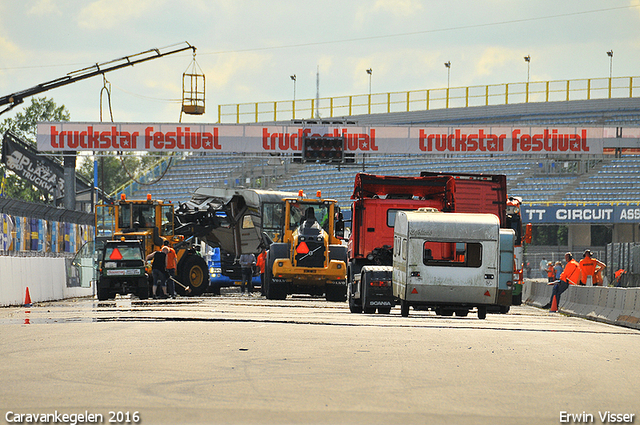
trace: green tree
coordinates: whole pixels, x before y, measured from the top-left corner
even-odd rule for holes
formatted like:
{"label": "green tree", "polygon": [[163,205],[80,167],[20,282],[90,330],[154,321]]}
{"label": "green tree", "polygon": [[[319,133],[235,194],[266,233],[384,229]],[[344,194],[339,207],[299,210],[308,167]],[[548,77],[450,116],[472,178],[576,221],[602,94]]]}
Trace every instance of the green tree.
{"label": "green tree", "polygon": [[25,140],[31,141],[35,144],[37,133],[37,121],[69,121],[71,115],[64,105],[58,107],[53,100],[45,97],[31,99],[31,105],[25,108],[23,112],[17,112],[14,118],[6,118],[0,125],[0,130],[3,134],[7,131],[11,131],[17,136]]}
{"label": "green tree", "polygon": [[[31,99],[31,104],[25,108],[23,112],[19,112],[12,118],[6,118],[0,124],[0,135],[3,136],[6,131],[11,131],[17,136],[24,140],[35,144],[37,132],[37,121],[68,121],[71,115],[64,105],[58,107],[53,100],[45,97]],[[2,195],[8,197],[33,202],[45,202],[49,201],[50,195],[46,192],[41,190],[20,178],[5,168],[4,164],[0,164],[0,172]]]}
{"label": "green tree", "polygon": [[[114,154],[102,153],[97,157],[98,173],[98,186],[108,194],[113,194],[119,188],[130,181],[140,170],[143,170],[159,159],[149,154],[137,155],[133,153],[128,153],[120,155]],[[78,173],[88,180],[93,181],[94,173],[94,162],[86,156],[83,161],[79,164]]]}

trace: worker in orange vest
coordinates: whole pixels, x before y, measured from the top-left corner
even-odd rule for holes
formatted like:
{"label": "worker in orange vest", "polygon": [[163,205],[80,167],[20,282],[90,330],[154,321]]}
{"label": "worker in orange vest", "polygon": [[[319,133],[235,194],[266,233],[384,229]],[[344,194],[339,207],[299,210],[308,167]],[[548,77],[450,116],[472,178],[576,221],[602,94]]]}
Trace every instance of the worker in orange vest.
{"label": "worker in orange vest", "polygon": [[606,264],[594,258],[592,252],[588,249],[584,251],[583,258],[579,263],[582,271],[582,276],[581,280],[583,285],[591,286],[596,284],[596,273],[600,271],[606,267]]}
{"label": "worker in orange vest", "polygon": [[262,252],[258,255],[256,263],[256,266],[259,268],[261,285],[261,294],[266,296],[265,292],[264,277],[266,262],[266,250],[262,248]]}
{"label": "worker in orange vest", "polygon": [[[560,280],[553,282],[554,287],[553,288],[551,298],[548,304],[542,307],[545,308],[551,308],[553,305],[553,299],[556,298],[556,307],[559,306],[561,294],[568,289],[569,285],[577,285],[581,278],[582,272],[578,263],[572,256],[571,252],[567,252],[565,255],[566,266],[560,276]],[[556,309],[551,311],[557,311]]]}
{"label": "worker in orange vest", "polygon": [[552,262],[548,262],[547,266],[548,282],[552,282],[555,281],[555,272],[554,267]]}

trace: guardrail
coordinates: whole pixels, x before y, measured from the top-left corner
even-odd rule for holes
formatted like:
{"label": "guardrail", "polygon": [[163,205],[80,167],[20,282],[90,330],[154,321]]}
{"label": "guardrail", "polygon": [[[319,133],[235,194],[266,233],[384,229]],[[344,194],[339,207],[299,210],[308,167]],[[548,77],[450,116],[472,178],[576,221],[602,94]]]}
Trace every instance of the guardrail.
{"label": "guardrail", "polygon": [[[616,325],[640,329],[640,288],[630,288],[570,286],[560,297],[559,311],[566,314]],[[526,281],[523,296],[526,304],[538,307],[547,304],[550,300],[553,286],[541,281]]]}
{"label": "guardrail", "polygon": [[600,78],[495,84],[491,85],[431,89],[398,92],[393,92],[320,98],[318,102],[314,99],[228,104],[218,105],[218,123],[242,123],[310,118],[315,118],[318,112],[323,118],[378,113],[402,112],[475,106],[502,105],[524,103],[634,97],[640,88],[639,77],[616,77],[612,78]]}

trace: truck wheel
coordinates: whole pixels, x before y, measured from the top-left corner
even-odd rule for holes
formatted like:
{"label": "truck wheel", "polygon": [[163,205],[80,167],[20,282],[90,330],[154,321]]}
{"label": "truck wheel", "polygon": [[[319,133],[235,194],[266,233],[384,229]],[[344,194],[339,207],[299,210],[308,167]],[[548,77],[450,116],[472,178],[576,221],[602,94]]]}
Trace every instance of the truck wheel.
{"label": "truck wheel", "polygon": [[334,284],[325,284],[325,296],[327,301],[336,302],[342,302],[346,301],[347,297],[346,290],[346,285]]}
{"label": "truck wheel", "polygon": [[146,286],[146,279],[145,282],[145,286],[140,286],[138,289],[137,295],[140,300],[148,299],[150,290],[148,286]]}
{"label": "truck wheel", "polygon": [[467,309],[456,309],[455,311],[455,315],[458,317],[467,317],[469,312],[469,310]]}
{"label": "truck wheel", "polygon": [[514,295],[512,298],[512,305],[514,305],[518,306],[522,304],[522,293],[521,291],[518,295]]}
{"label": "truck wheel", "polygon": [[104,301],[109,299],[109,292],[108,288],[102,288],[98,287],[97,294],[98,300],[100,301]]}
{"label": "truck wheel", "polygon": [[378,309],[378,313],[381,314],[390,314],[391,308],[392,307],[379,307]]}
{"label": "truck wheel", "polygon": [[487,312],[487,307],[485,306],[478,306],[477,309],[478,318],[482,320],[486,318]]}
{"label": "truck wheel", "polygon": [[349,294],[349,308],[351,313],[362,313],[362,306],[358,304],[356,304],[356,300],[354,300],[351,296],[351,294]]}
{"label": "truck wheel", "polygon": [[267,267],[265,267],[265,288],[266,298],[272,300],[283,300],[287,298],[287,293],[286,286],[282,284],[277,284],[273,282],[273,272],[272,268],[276,258],[272,258],[272,254],[270,250],[267,256]]}
{"label": "truck wheel", "polygon": [[404,317],[408,317],[409,315],[409,305],[408,301],[404,300],[402,300],[400,301],[401,311],[401,316]]}
{"label": "truck wheel", "polygon": [[[184,260],[184,264],[180,267],[179,278],[180,282],[191,289],[190,295],[200,295],[204,293],[209,283],[209,275],[207,266],[203,258],[197,255],[190,255]],[[176,284],[176,289],[180,289],[180,293],[184,293],[184,289],[179,285]]]}
{"label": "truck wheel", "polygon": [[354,278],[354,266],[352,261],[348,266],[347,271],[347,279],[348,277],[347,286],[347,291],[349,308],[351,313],[362,313],[362,306],[357,300],[353,298],[353,293],[352,293]]}

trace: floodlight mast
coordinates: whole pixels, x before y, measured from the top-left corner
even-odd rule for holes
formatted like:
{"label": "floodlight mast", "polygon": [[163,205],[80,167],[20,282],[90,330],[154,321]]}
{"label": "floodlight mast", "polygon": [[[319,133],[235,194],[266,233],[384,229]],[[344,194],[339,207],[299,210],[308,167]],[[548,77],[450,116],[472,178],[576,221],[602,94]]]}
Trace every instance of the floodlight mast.
{"label": "floodlight mast", "polygon": [[0,106],[9,104],[9,106],[0,112],[1,114],[10,110],[24,101],[24,98],[31,96],[59,87],[89,78],[122,68],[183,51],[190,49],[195,53],[197,47],[190,45],[187,41],[162,48],[154,48],[132,55],[93,65],[79,70],[73,71],[64,76],[6,96],[0,97]]}

